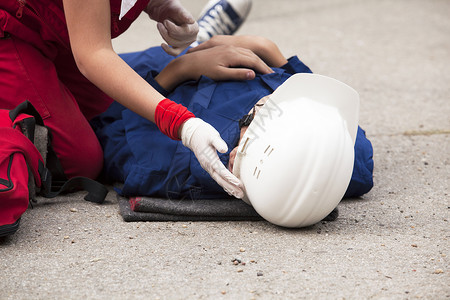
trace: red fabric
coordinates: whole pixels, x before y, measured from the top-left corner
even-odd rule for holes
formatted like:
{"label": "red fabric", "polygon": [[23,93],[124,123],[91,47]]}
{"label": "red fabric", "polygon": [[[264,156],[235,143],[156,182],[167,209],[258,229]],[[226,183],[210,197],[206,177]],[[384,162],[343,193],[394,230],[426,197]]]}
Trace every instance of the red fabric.
{"label": "red fabric", "polygon": [[[12,109],[25,100],[29,100],[38,111],[53,134],[53,147],[60,160],[67,177],[83,176],[94,178],[98,176],[103,164],[103,154],[98,140],[87,121],[105,110],[113,100],[92,84],[79,72],[71,52],[65,17],[61,0],[0,0],[0,108]],[[110,0],[111,10],[111,35],[114,37],[125,31],[147,5],[150,0],[139,0],[131,10],[119,22],[118,18],[121,0]]]}
{"label": "red fabric", "polygon": [[62,70],[75,69],[74,60],[66,60],[65,66],[63,56],[53,61],[44,56],[41,52],[27,43],[11,35],[10,39],[0,39],[0,108],[7,109],[12,109],[25,100],[29,100],[37,110],[44,120],[45,125],[51,129],[53,136],[53,147],[60,160],[66,175],[70,178],[76,176],[97,177],[102,168],[103,160],[103,152],[96,136],[87,120],[97,114],[102,112],[108,107],[112,100],[94,86],[78,72],[64,74],[56,68],[60,65]]}
{"label": "red fabric", "polygon": [[196,116],[187,109],[187,108],[168,99],[163,99],[165,100],[160,101],[156,109],[155,114],[155,122],[160,131],[172,139],[176,140],[180,140],[179,134],[179,129],[182,124],[187,120]]}
{"label": "red fabric", "polygon": [[[17,20],[26,26],[20,30],[23,31],[27,28],[36,32],[43,41],[51,41],[70,49],[69,37],[65,20],[62,0],[0,0],[0,11],[4,11],[12,16],[11,20]],[[146,7],[150,0],[138,0],[131,10],[120,20],[118,19],[120,12],[121,0],[110,0],[111,14],[111,37],[114,38],[126,31],[129,27]],[[18,36],[24,35],[27,38],[21,37],[29,41],[30,39],[30,34],[25,32],[19,33],[19,31],[11,32],[9,28],[3,30]],[[3,22],[3,27],[9,27],[8,22]],[[19,2],[26,3],[25,6]],[[0,29],[2,24],[0,21]]]}
{"label": "red fabric", "polygon": [[141,200],[142,202],[142,197],[131,197],[129,200],[131,210],[135,211],[137,207],[139,207]]}
{"label": "red fabric", "polygon": [[[1,193],[0,200],[0,225],[11,224],[15,223],[20,216],[24,213],[28,206],[29,197],[28,184],[28,173],[27,162],[34,175],[36,185],[41,186],[40,177],[38,171],[38,162],[43,160],[40,154],[31,141],[22,134],[19,129],[14,129],[6,127],[0,127],[0,178],[12,182],[10,187],[3,185],[0,180],[0,189]],[[7,118],[7,111],[1,111],[0,118]],[[12,164],[9,162],[12,154]]]}

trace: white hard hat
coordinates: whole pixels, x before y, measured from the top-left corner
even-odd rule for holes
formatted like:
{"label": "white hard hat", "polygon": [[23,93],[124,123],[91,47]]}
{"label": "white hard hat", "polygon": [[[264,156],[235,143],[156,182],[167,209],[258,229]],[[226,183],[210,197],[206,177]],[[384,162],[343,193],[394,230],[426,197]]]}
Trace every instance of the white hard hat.
{"label": "white hard hat", "polygon": [[354,145],[358,125],[359,97],[357,91],[337,80],[321,75],[300,73],[293,75],[274,92],[266,103],[258,112],[238,145],[238,149],[232,172],[243,181],[246,193],[244,201],[252,205],[259,214],[268,221],[281,226],[292,227],[301,227],[314,224],[326,217],[340,202],[350,182],[354,161]]}

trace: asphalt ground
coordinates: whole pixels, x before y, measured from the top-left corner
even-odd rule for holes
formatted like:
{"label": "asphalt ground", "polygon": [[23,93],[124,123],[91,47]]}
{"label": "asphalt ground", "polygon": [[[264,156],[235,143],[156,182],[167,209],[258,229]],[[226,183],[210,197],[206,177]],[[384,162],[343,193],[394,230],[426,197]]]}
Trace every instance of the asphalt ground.
{"label": "asphalt ground", "polygon": [[[450,2],[445,0],[327,0],[311,1],[289,0],[255,0],[250,16],[238,33],[265,36],[275,41],[286,56],[297,54],[314,72],[334,77],[354,87],[361,95],[360,124],[373,144],[375,166],[373,190],[362,198],[341,201],[339,218],[335,221],[301,229],[284,229],[265,222],[190,222],[124,223],[119,213],[115,192],[111,190],[104,205],[93,205],[82,200],[82,192],[51,200],[43,199],[23,215],[20,230],[14,235],[0,241],[0,299],[417,299],[450,299],[449,259],[450,107]],[[162,43],[153,24],[142,16],[127,32],[113,43],[118,52],[137,51]],[[197,15],[206,1],[185,1],[184,5]]]}

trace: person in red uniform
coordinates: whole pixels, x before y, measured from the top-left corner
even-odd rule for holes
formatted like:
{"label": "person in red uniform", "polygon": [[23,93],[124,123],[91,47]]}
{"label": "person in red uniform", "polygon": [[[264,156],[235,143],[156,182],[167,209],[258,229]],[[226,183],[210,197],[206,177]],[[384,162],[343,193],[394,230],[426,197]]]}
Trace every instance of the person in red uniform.
{"label": "person in red uniform", "polygon": [[[158,21],[157,28],[166,42],[163,47],[169,54],[177,55],[196,39],[198,26],[190,13],[185,10],[177,0],[93,0],[89,1],[69,0],[1,0],[0,5],[0,108],[11,109],[28,99],[41,115],[53,134],[53,146],[67,177],[82,176],[96,178],[102,169],[103,155],[101,147],[89,123],[92,118],[104,111],[115,100],[156,124],[161,131],[173,139],[182,140],[183,144],[192,150],[205,170],[229,193],[239,198],[243,196],[242,183],[215,159],[201,155],[211,150],[226,151],[226,144],[213,127],[197,118],[184,107],[165,98],[128,66],[113,50],[111,40],[126,30],[142,11],[147,12],[152,20]],[[267,74],[272,70],[262,61],[250,53],[242,51],[239,55],[216,57],[209,62],[226,68],[217,68],[217,72],[231,79],[253,79],[256,71]],[[244,66],[249,68],[229,69],[235,66]]]}

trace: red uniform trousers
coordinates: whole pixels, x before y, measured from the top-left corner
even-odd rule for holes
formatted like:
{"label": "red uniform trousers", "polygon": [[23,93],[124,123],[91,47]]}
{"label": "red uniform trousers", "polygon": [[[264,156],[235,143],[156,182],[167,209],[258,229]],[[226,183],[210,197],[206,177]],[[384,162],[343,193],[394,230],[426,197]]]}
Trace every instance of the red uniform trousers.
{"label": "red uniform trousers", "polygon": [[53,137],[53,146],[67,177],[82,176],[93,178],[97,177],[103,167],[103,152],[96,136],[87,121],[102,112],[108,107],[112,100],[87,80],[78,70],[70,52],[65,55],[61,53],[52,61],[33,46],[12,35],[0,39],[0,108],[12,109],[25,100],[29,100],[43,117],[45,125],[51,129]]}

